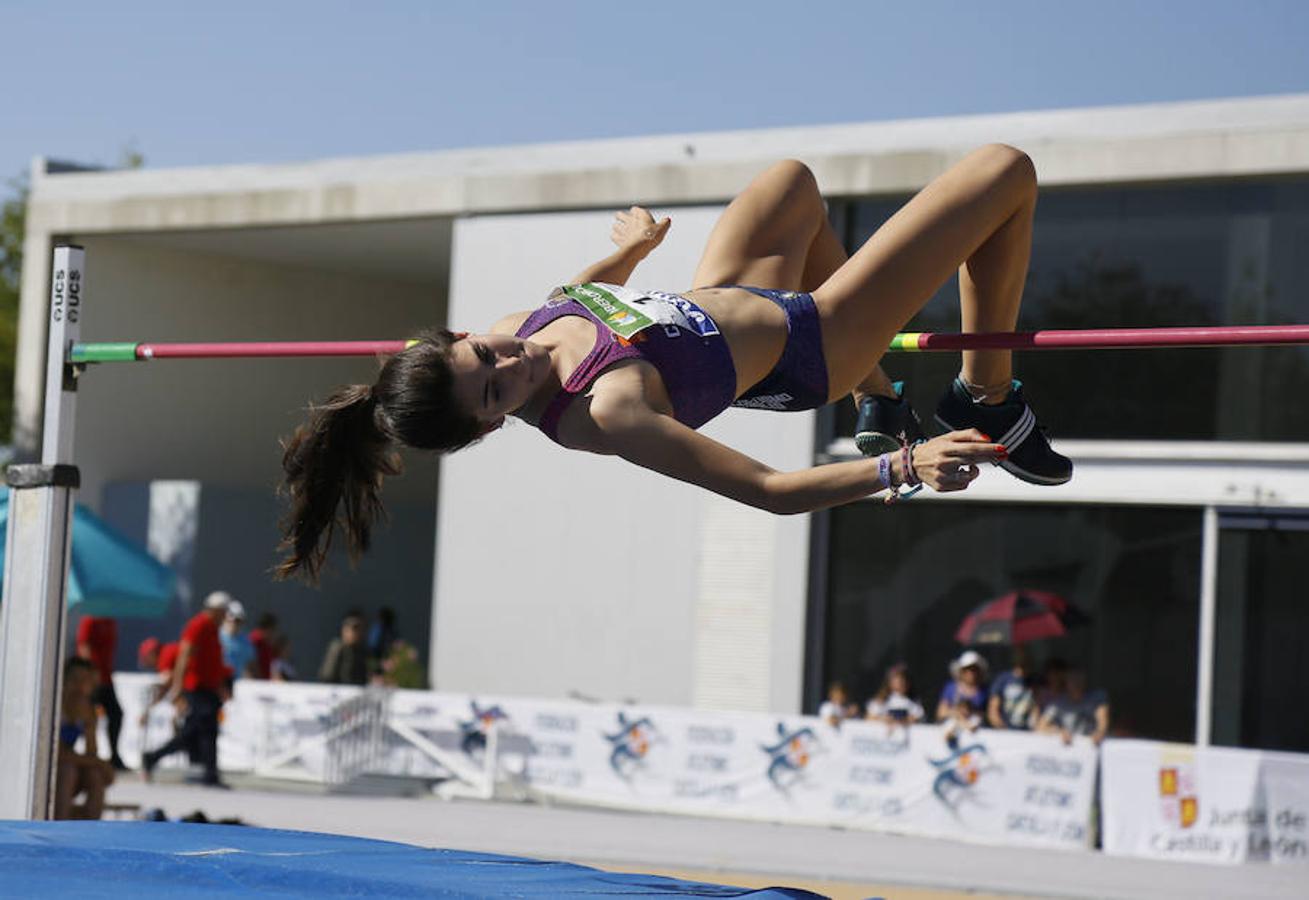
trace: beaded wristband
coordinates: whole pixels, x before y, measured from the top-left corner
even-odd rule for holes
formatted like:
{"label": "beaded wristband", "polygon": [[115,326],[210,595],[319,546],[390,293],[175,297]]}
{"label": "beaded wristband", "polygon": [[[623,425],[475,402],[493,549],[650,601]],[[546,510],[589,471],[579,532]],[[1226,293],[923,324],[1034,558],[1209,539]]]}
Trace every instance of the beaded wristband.
{"label": "beaded wristband", "polygon": [[897,492],[899,499],[908,499],[921,491],[923,484],[913,465],[912,454],[913,448],[926,441],[920,439],[911,444],[905,444],[902,449],[904,462],[905,484],[911,489],[903,492]]}
{"label": "beaded wristband", "polygon": [[896,501],[897,489],[893,483],[892,468],[892,457],[890,453],[885,453],[877,456],[878,476],[884,488],[890,492],[884,502],[889,503]]}

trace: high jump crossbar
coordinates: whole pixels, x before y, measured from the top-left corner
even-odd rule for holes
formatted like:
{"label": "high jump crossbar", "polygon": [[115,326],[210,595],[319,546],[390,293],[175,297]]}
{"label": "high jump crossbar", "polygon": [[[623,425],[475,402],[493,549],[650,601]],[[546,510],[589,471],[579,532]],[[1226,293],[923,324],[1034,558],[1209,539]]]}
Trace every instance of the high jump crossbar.
{"label": "high jump crossbar", "polygon": [[[1026,331],[1022,332],[962,333],[907,332],[894,335],[888,350],[894,352],[945,352],[965,350],[1000,350],[1145,349],[1196,347],[1309,345],[1309,325],[1264,325],[1256,326],[1172,327]],[[142,361],[159,359],[341,357],[390,355],[400,352],[415,341],[395,340],[347,341],[214,342],[202,343],[72,343],[67,362],[78,364]]]}

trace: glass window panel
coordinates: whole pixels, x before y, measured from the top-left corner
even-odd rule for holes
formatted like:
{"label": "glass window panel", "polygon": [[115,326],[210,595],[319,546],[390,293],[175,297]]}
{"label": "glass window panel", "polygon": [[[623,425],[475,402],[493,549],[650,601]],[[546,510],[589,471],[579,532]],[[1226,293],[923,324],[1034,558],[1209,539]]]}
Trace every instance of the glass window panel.
{"label": "glass window panel", "polygon": [[[1044,190],[1038,205],[1031,264],[1019,329],[1309,323],[1309,252],[1309,181],[1298,180],[1147,187],[1066,188]],[[1015,368],[1046,427],[1057,437],[1107,439],[1309,441],[1309,404],[1288,401],[1309,391],[1309,347],[1166,350],[1033,352],[1020,355]],[[922,417],[929,419],[942,390],[958,369],[958,357],[952,354],[891,355],[885,365],[893,378],[906,380],[909,396]],[[907,330],[954,331],[959,329],[957,284],[952,278],[910,324]],[[857,248],[908,198],[878,198],[853,202],[848,245]],[[848,434],[853,426],[853,409],[842,403],[836,433]]]}
{"label": "glass window panel", "polygon": [[1252,529],[1224,530],[1220,533],[1213,716],[1215,744],[1309,753],[1309,718],[1306,714],[1306,694],[1309,690],[1309,594],[1304,585],[1303,562],[1309,555],[1309,530]]}
{"label": "glass window panel", "polygon": [[[1018,588],[1045,589],[1063,595],[1092,617],[1090,623],[1062,637],[1028,645],[1035,664],[1056,655],[1087,668],[1090,686],[1109,691],[1114,733],[1185,742],[1194,738],[1201,516],[1198,510],[1142,507],[1026,507],[967,503],[905,503],[891,509],[871,501],[832,509],[824,681],[844,680],[861,702],[874,692],[890,664],[908,662],[921,700],[931,711],[947,678],[947,663],[963,650],[953,636],[966,615],[981,602]],[[1009,664],[1007,647],[978,648],[991,660],[993,674]]]}

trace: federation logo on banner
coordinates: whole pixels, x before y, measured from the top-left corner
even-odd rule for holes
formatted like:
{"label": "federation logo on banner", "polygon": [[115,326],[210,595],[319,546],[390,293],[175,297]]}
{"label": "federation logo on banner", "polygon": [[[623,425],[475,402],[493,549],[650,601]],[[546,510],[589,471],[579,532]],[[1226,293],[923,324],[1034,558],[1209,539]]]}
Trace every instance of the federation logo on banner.
{"label": "federation logo on banner", "polygon": [[927,760],[937,771],[932,788],[933,793],[950,811],[956,811],[963,802],[973,796],[974,789],[981,780],[984,774],[998,767],[993,761],[987,748],[979,739],[967,745],[954,740],[949,743],[951,753],[945,758]]}
{"label": "federation logo on banner", "polygon": [[508,720],[508,715],[497,705],[486,707],[480,707],[475,699],[469,699],[471,719],[458,722],[461,733],[460,747],[463,753],[470,757],[486,750],[487,736],[496,723]]}
{"label": "federation logo on banner", "polygon": [[611,768],[619,777],[625,780],[631,778],[635,771],[643,766],[646,757],[654,743],[659,739],[659,733],[652,720],[647,715],[635,720],[629,720],[623,711],[618,711],[617,716],[617,731],[612,734],[602,733],[604,738],[610,743],[611,749],[608,762]]}
{"label": "federation logo on banner", "polygon": [[1165,821],[1175,827],[1186,829],[1195,824],[1199,817],[1199,802],[1197,780],[1195,774],[1194,757],[1190,754],[1173,751],[1164,754],[1158,773],[1158,786],[1162,815]]}
{"label": "federation logo on banner", "polygon": [[777,724],[778,741],[770,745],[760,745],[760,749],[768,755],[769,761],[766,773],[768,779],[776,789],[784,793],[803,779],[805,771],[815,754],[822,749],[816,733],[809,727],[788,729],[783,721]]}

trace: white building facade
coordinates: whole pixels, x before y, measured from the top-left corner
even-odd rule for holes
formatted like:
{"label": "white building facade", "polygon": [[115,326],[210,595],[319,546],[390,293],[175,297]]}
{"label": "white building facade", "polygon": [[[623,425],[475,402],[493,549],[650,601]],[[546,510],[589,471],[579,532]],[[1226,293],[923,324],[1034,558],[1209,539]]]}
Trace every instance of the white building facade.
{"label": "white building facade", "polygon": [[[129,530],[149,527],[148,483],[176,479],[200,484],[198,541],[187,577],[197,593],[220,586],[281,617],[301,669],[311,668],[344,609],[395,606],[407,637],[427,646],[433,684],[443,691],[636,699],[649,703],[788,712],[812,709],[825,682],[838,677],[869,693],[889,662],[910,660],[929,696],[940,684],[961,614],[989,596],[1026,587],[1061,591],[1090,612],[1093,625],[1036,655],[1070,657],[1110,692],[1127,730],[1140,735],[1309,750],[1309,735],[1267,697],[1309,675],[1272,637],[1305,634],[1287,572],[1309,535],[1309,428],[1294,390],[1309,378],[1304,348],[1061,355],[1017,362],[1041,414],[1079,470],[1065,488],[1032,488],[990,471],[966,493],[885,509],[872,501],[813,516],[773,518],[614,460],[563,451],[524,425],[442,460],[418,459],[387,494],[395,519],[358,572],[342,569],[319,593],[267,581],[276,541],[278,445],[310,399],[373,372],[370,361],[184,362],[99,367],[82,378],[76,454],[83,472],[83,499]],[[684,289],[717,212],[770,160],[796,156],[814,168],[839,231],[853,248],[899,203],[977,144],[1004,140],[1032,154],[1043,188],[1023,327],[1203,324],[1309,320],[1309,296],[1300,294],[1309,239],[1309,95],[608,141],[269,166],[51,174],[35,166],[25,258],[16,401],[20,447],[39,435],[48,261],[54,241],[70,239],[87,247],[85,340],[396,339],[432,323],[478,330],[510,310],[531,308],[588,262],[605,255],[611,210],[639,202],[674,217],[669,240],[633,276],[633,286]],[[732,410],[708,426],[707,433],[782,469],[849,455],[849,411],[782,415]],[[925,421],[955,360],[923,357],[887,365],[905,376]],[[949,287],[917,325],[952,331]]]}

